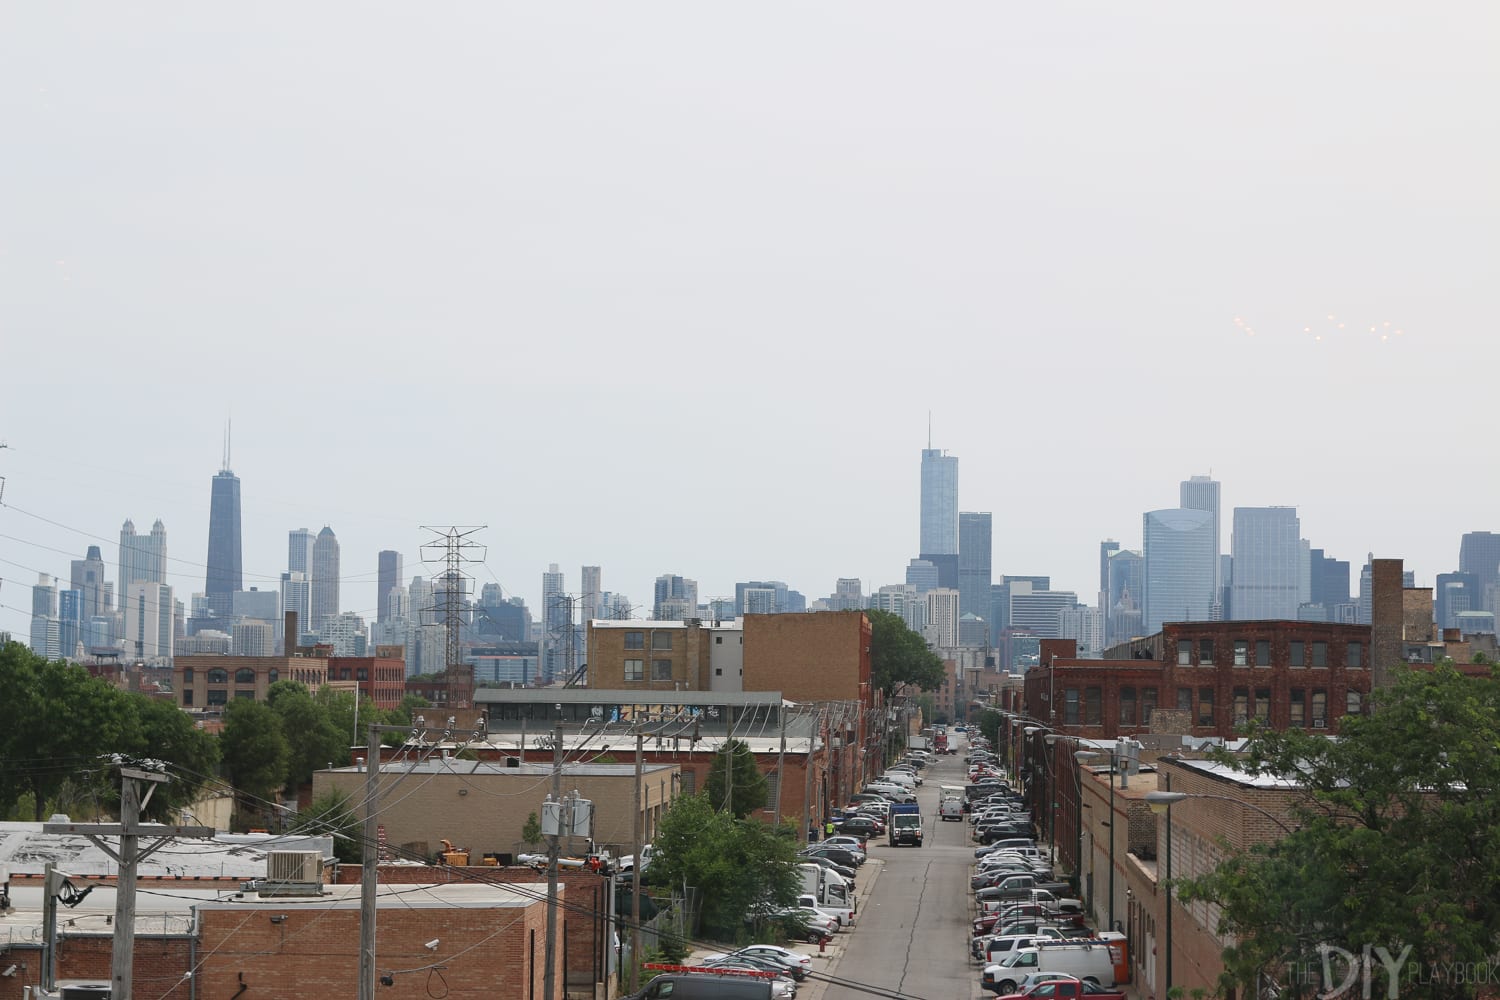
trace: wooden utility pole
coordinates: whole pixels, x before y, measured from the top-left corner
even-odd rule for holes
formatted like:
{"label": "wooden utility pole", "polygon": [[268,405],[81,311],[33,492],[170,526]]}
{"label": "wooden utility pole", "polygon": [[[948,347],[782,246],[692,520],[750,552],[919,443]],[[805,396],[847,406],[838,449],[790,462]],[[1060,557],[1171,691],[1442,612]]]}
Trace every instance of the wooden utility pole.
{"label": "wooden utility pole", "polygon": [[[556,833],[549,836],[548,863],[548,903],[545,936],[544,961],[544,1000],[557,1000],[557,988],[555,967],[557,923],[558,867],[560,848],[560,834]],[[561,787],[564,753],[562,724],[560,718],[553,731],[553,746],[554,754],[551,797],[560,811],[558,818],[560,824],[563,820]]]}
{"label": "wooden utility pole", "polygon": [[[188,827],[140,823],[140,813],[148,804],[157,786],[170,780],[166,774],[123,764],[119,768],[122,784],[120,822],[116,824],[45,823],[42,831],[49,834],[81,834],[119,864],[111,962],[111,996],[117,1000],[133,1000],[133,957],[135,938],[137,864],[175,838],[212,838],[215,832],[211,827],[195,826]],[[105,843],[104,837],[119,837],[118,850]],[[142,836],[156,839],[143,849],[139,844]],[[145,795],[141,795],[141,783],[148,785]],[[50,885],[44,890],[50,895]]]}
{"label": "wooden utility pole", "polygon": [[[382,733],[397,732],[417,740],[425,730],[408,726],[391,726],[371,723],[368,728],[365,765],[366,775],[362,842],[360,948],[359,956],[358,1000],[375,1000],[379,844],[378,831],[380,758],[381,752],[379,740]],[[426,724],[419,715],[416,720],[417,728]]]}
{"label": "wooden utility pole", "polygon": [[638,988],[638,979],[640,963],[640,900],[643,841],[642,792],[644,732],[638,729],[636,735],[634,786],[633,860],[632,871],[631,933],[631,960],[628,979],[630,992],[634,993]]}

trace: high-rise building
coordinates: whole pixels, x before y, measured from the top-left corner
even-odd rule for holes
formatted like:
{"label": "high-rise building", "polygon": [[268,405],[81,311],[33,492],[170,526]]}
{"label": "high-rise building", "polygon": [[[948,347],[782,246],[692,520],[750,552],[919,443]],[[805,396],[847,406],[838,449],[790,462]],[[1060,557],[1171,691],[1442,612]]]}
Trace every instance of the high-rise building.
{"label": "high-rise building", "polygon": [[1222,550],[1220,511],[1221,484],[1209,476],[1195,475],[1180,483],[1180,508],[1202,510],[1212,514],[1211,532],[1213,539],[1213,561],[1215,569],[1215,593],[1224,587],[1226,582],[1219,575],[1219,556]]}
{"label": "high-rise building", "polygon": [[956,589],[939,587],[929,591],[924,595],[927,609],[927,620],[926,633],[929,644],[941,648],[953,648],[959,645],[959,593]]}
{"label": "high-rise building", "polygon": [[543,575],[542,590],[542,621],[544,634],[540,643],[543,679],[547,684],[569,673],[569,647],[573,638],[573,611],[570,598],[565,592],[564,575],[556,564],[551,564]]}
{"label": "high-rise building", "polygon": [[1143,516],[1143,572],[1142,631],[1148,635],[1158,632],[1164,622],[1210,621],[1214,602],[1216,561],[1213,556],[1213,517],[1209,511],[1178,508],[1146,512]]}
{"label": "high-rise building", "polygon": [[1349,613],[1339,609],[1351,604],[1351,570],[1349,562],[1328,557],[1323,549],[1309,549],[1309,599],[1307,603],[1317,610],[1312,615],[1302,614],[1302,619],[1335,622],[1342,621],[1340,615]]}
{"label": "high-rise building", "polygon": [[587,622],[600,617],[599,611],[602,595],[602,567],[585,565],[581,567],[581,592],[582,612],[581,621]]}
{"label": "high-rise building", "polygon": [[433,584],[420,576],[415,576],[408,586],[409,615],[414,623],[420,626],[429,626],[439,623],[440,613],[435,602]]}
{"label": "high-rise building", "polygon": [[870,609],[884,611],[901,617],[908,627],[915,632],[922,633],[927,623],[925,595],[909,584],[884,585],[870,596],[868,605]]}
{"label": "high-rise building", "polygon": [[1031,635],[1043,638],[1059,637],[1059,615],[1063,610],[1077,606],[1076,592],[1066,591],[1056,591],[1036,587],[1031,580],[1006,577],[1009,597],[1008,629],[1023,630]]}
{"label": "high-rise building", "polygon": [[305,528],[289,531],[288,548],[288,571],[304,573],[310,580],[312,573],[313,551],[315,540],[315,534]]}
{"label": "high-rise building", "polygon": [[859,610],[863,609],[865,605],[862,590],[862,582],[857,578],[837,578],[835,591],[829,600],[830,610],[836,611]]}
{"label": "high-rise building", "polygon": [[1098,606],[1101,611],[1106,613],[1110,605],[1109,600],[1109,561],[1111,556],[1120,550],[1120,543],[1112,539],[1107,539],[1100,542],[1100,565]]}
{"label": "high-rise building", "polygon": [[172,658],[176,631],[176,604],[171,587],[161,583],[136,581],[127,588],[121,602],[125,628],[125,656],[146,663],[158,663]]}
{"label": "high-rise building", "polygon": [[236,622],[231,626],[231,648],[234,655],[264,657],[275,656],[275,640],[273,627],[269,622],[252,620]]}
{"label": "high-rise building", "polygon": [[1144,621],[1145,573],[1142,553],[1134,550],[1115,550],[1108,557],[1105,597],[1100,616],[1104,619],[1104,643],[1105,647],[1144,635]]}
{"label": "high-rise building", "polygon": [[326,621],[339,613],[340,605],[340,545],[331,527],[325,526],[318,534],[314,543],[312,557],[312,572],[310,578],[311,621],[309,625],[310,630],[319,630]]}
{"label": "high-rise building", "polygon": [[365,622],[361,616],[353,612],[342,612],[331,617],[319,628],[319,642],[333,647],[333,656],[350,657],[361,657],[367,655],[368,643]]}
{"label": "high-rise building", "polygon": [[1461,539],[1458,571],[1476,576],[1481,589],[1486,586],[1500,584],[1500,534],[1488,531],[1475,531],[1464,534]]}
{"label": "high-rise building", "polygon": [[230,469],[227,439],[223,466],[212,481],[205,594],[216,618],[230,615],[230,595],[243,588],[241,532],[241,504],[240,481]]}
{"label": "high-rise building", "polygon": [[1103,617],[1097,608],[1084,605],[1071,606],[1058,609],[1058,638],[1076,640],[1076,655],[1081,658],[1099,658],[1103,648]]}
{"label": "high-rise building", "polygon": [[106,580],[107,570],[102,558],[100,546],[92,545],[87,548],[85,559],[71,561],[71,588],[82,593],[81,618],[83,622],[112,610],[108,601],[111,591]]}
{"label": "high-rise building", "polygon": [[698,588],[696,581],[671,574],[665,574],[656,578],[654,592],[653,617],[659,620],[681,620],[697,616]]}
{"label": "high-rise building", "polygon": [[1474,574],[1458,572],[1437,574],[1434,593],[1435,599],[1435,616],[1438,627],[1444,629],[1460,627],[1459,615],[1469,612],[1481,612],[1485,610],[1483,606],[1483,588]]}
{"label": "high-rise building", "polygon": [[49,574],[42,573],[32,589],[32,612],[30,634],[30,644],[33,652],[50,660],[55,660],[72,653],[62,649],[58,611],[58,593],[56,583]]}
{"label": "high-rise building", "polygon": [[933,563],[938,568],[939,586],[954,589],[958,588],[959,525],[958,494],[958,459],[941,450],[929,448],[922,450],[921,475],[919,558]]}
{"label": "high-rise building", "polygon": [[906,571],[906,585],[914,587],[919,595],[939,586],[939,575],[937,565],[927,560],[914,558],[909,561]]}
{"label": "high-rise building", "polygon": [[166,534],[164,526],[160,519],[156,520],[148,536],[138,535],[131,520],[127,518],[121,530],[119,552],[119,585],[114,593],[122,608],[129,584],[140,581],[158,583],[165,583]]}
{"label": "high-rise building", "polygon": [[383,550],[378,553],[377,584],[377,621],[386,621],[391,617],[390,600],[391,595],[403,586],[403,557],[400,552],[392,550]]}
{"label": "high-rise building", "polygon": [[1233,577],[1231,588],[1231,607],[1234,620],[1296,620],[1298,616],[1301,564],[1300,524],[1295,507],[1236,507],[1233,513],[1232,545]]}
{"label": "high-rise building", "polygon": [[[740,582],[735,584],[735,618],[747,614],[779,613],[804,610],[793,606],[792,592],[785,582],[772,580]],[[746,595],[750,591],[756,592],[753,609],[748,605]],[[765,596],[765,592],[770,592],[770,598]]]}
{"label": "high-rise building", "polygon": [[280,598],[279,621],[284,625],[286,612],[296,612],[299,635],[283,636],[286,650],[294,649],[298,644],[301,634],[307,634],[313,631],[311,619],[311,585],[307,575],[299,571],[290,571],[280,575]]}
{"label": "high-rise building", "polygon": [[59,591],[58,599],[59,645],[62,657],[72,659],[78,658],[82,651],[80,646],[84,620],[81,615],[83,600],[83,592],[75,589]]}
{"label": "high-rise building", "polygon": [[959,512],[959,547],[958,588],[960,592],[961,616],[970,614],[987,619],[990,613],[989,598],[992,581],[992,514],[988,512]]}

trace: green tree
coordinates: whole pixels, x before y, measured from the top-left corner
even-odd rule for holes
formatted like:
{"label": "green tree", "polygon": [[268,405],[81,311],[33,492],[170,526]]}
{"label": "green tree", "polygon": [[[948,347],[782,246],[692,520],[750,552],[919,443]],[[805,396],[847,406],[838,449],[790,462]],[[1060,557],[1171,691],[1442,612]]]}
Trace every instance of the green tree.
{"label": "green tree", "polygon": [[[1306,790],[1293,815],[1298,828],[1278,842],[1229,857],[1209,875],[1181,881],[1179,891],[1185,900],[1208,900],[1220,908],[1219,930],[1236,942],[1224,950],[1224,988],[1250,988],[1261,973],[1283,978],[1286,967],[1321,968],[1320,944],[1359,954],[1366,945],[1386,948],[1396,957],[1408,944],[1407,968],[1484,961],[1500,938],[1500,774],[1500,676],[1468,677],[1443,664],[1429,671],[1399,669],[1392,686],[1374,693],[1371,716],[1345,716],[1337,740],[1299,730],[1253,730],[1243,757],[1220,756],[1253,775],[1279,779]],[[1400,982],[1401,996],[1460,996],[1453,983],[1426,979]]]}
{"label": "green tree", "polygon": [[911,630],[900,616],[879,610],[865,611],[872,624],[871,649],[872,683],[889,697],[903,684],[930,691],[939,688],[947,676],[942,660],[928,648],[921,636]]}
{"label": "green tree", "polygon": [[103,755],[127,752],[139,743],[139,721],[123,693],[79,666],[47,661],[18,643],[8,643],[0,652],[0,757],[7,765],[0,769],[0,814],[9,814],[21,796],[29,793],[34,822],[42,820],[66,789],[77,795],[85,786],[101,797],[108,795],[110,769],[98,759]]}
{"label": "green tree", "polygon": [[531,812],[523,826],[520,833],[522,841],[533,850],[541,843],[543,836],[537,812]]}
{"label": "green tree", "polygon": [[132,751],[136,756],[153,758],[165,762],[171,781],[158,787],[144,811],[145,817],[158,822],[168,822],[181,809],[191,804],[206,784],[213,779],[219,760],[219,744],[215,738],[197,727],[188,715],[171,702],[151,698],[138,694],[126,695],[128,707],[138,719],[139,738]]}
{"label": "green tree", "polygon": [[360,817],[355,813],[349,797],[341,791],[333,790],[312,801],[307,809],[300,813],[292,828],[292,832],[314,835],[333,835],[335,857],[345,864],[360,864],[363,859],[363,825]]}
{"label": "green tree", "polygon": [[276,714],[288,746],[286,785],[288,793],[294,793],[298,787],[311,781],[314,772],[336,763],[341,766],[348,758],[348,737],[335,728],[328,706],[315,699],[302,684],[290,681],[278,681],[269,688],[267,702]]}
{"label": "green tree", "polygon": [[[737,818],[745,818],[755,811],[766,807],[768,801],[768,782],[757,766],[753,752],[747,744],[739,740],[731,740],[715,754],[707,779],[705,790],[708,800],[718,808],[729,808]],[[733,762],[732,802],[728,801],[731,789],[726,788],[726,763],[732,754]]]}
{"label": "green tree", "polygon": [[226,774],[236,790],[237,804],[242,820],[252,815],[264,815],[266,811],[258,801],[272,799],[285,782],[291,752],[276,711],[267,704],[248,699],[232,699],[224,710],[220,749]]}
{"label": "green tree", "polygon": [[796,833],[786,824],[776,826],[753,820],[742,820],[714,808],[705,794],[676,799],[660,821],[653,842],[655,850],[648,871],[652,883],[676,886],[684,884],[699,889],[703,900],[702,920],[705,934],[718,940],[732,940],[746,931],[745,917],[772,907],[793,905],[800,885],[795,863]]}

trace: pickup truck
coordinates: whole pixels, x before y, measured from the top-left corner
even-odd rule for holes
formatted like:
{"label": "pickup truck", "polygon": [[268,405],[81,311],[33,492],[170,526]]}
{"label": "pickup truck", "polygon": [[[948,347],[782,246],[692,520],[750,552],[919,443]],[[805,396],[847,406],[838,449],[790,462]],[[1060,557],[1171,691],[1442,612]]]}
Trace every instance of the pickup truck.
{"label": "pickup truck", "polygon": [[890,812],[890,824],[888,828],[888,841],[890,846],[898,846],[902,844],[913,844],[919,847],[923,844],[923,830],[922,819],[918,805],[914,803],[892,805]]}
{"label": "pickup truck", "polygon": [[999,993],[1001,983],[997,981],[1002,974],[998,965],[985,969],[981,984],[982,988],[994,992],[1004,1000],[1031,1000],[1035,998],[1046,998],[1050,1000],[1125,1000],[1125,994],[1120,990],[1108,989],[1089,982],[1068,978],[1061,978],[1045,980],[1027,988],[1024,993]]}
{"label": "pickup truck", "polygon": [[836,904],[824,904],[818,903],[814,895],[804,893],[798,897],[796,906],[816,911],[821,915],[834,918],[841,929],[850,926],[855,918],[855,910]]}

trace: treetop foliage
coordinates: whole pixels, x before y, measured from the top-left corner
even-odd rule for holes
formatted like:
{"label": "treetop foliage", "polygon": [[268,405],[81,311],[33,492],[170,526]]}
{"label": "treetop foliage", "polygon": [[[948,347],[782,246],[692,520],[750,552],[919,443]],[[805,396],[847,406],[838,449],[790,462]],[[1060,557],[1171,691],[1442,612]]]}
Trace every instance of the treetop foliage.
{"label": "treetop foliage", "polygon": [[865,612],[872,624],[871,649],[872,683],[888,697],[901,685],[905,684],[928,691],[935,690],[942,685],[946,677],[943,661],[929,649],[923,637],[911,630],[899,615],[874,609]]}

